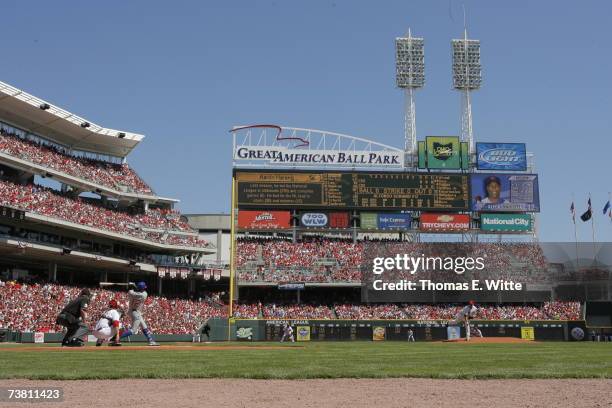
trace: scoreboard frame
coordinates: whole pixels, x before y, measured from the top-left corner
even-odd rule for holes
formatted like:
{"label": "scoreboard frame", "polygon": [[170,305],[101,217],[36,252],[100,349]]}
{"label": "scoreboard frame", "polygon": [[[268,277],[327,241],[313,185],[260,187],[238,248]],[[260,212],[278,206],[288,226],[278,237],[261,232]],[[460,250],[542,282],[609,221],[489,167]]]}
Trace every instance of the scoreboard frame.
{"label": "scoreboard frame", "polygon": [[[235,181],[236,185],[236,208],[247,209],[288,209],[321,210],[328,209],[341,210],[396,211],[400,210],[419,211],[426,211],[467,212],[471,211],[471,199],[470,178],[468,173],[462,172],[443,173],[437,172],[372,171],[366,170],[331,170],[297,169],[241,168],[232,168],[232,177]],[[425,177],[465,177],[465,182],[462,186],[464,189],[465,205],[461,207],[455,206],[440,207],[422,206],[398,206],[386,207],[374,206],[352,205],[339,206],[326,204],[308,204],[294,203],[284,204],[262,203],[244,203],[239,201],[239,186],[240,182],[237,177],[237,173],[269,173],[310,174],[342,174],[389,175],[395,174],[400,175],[411,175]]]}

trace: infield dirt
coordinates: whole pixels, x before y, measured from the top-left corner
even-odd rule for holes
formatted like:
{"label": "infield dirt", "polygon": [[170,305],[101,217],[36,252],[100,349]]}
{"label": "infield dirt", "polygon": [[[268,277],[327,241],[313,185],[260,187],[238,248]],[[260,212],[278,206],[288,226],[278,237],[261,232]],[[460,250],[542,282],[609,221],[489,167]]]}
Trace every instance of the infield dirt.
{"label": "infield dirt", "polygon": [[612,380],[566,379],[550,380],[466,380],[404,379],[345,379],[323,380],[249,380],[231,379],[185,380],[124,380],[78,381],[52,381],[0,380],[1,387],[64,387],[64,401],[57,403],[0,403],[0,407],[92,407],[107,407],[119,402],[120,406],[177,407],[185,408],[194,407],[222,407],[284,408],[288,406],[321,408],[326,407],[367,408],[431,407],[452,406],[456,408],[467,407],[542,407],[551,406],[574,407],[609,407],[612,400]]}

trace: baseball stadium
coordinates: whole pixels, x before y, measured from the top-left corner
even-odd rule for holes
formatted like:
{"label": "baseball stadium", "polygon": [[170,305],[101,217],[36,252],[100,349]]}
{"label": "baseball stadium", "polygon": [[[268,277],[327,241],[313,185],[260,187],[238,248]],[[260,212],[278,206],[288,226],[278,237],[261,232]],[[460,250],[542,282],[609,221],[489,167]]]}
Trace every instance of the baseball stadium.
{"label": "baseball stadium", "polygon": [[[472,97],[483,85],[480,41],[469,37],[467,27],[457,39],[451,39],[452,89],[461,98],[460,129],[449,135],[416,135],[416,95],[425,85],[425,40],[409,33],[395,38],[395,84],[404,97],[403,133],[392,146],[374,138],[266,122],[229,124],[222,138],[231,172],[205,167],[227,185],[229,208],[215,213],[203,198],[200,212],[181,212],[181,198],[158,195],[155,180],[145,180],[128,161],[148,143],[142,133],[107,128],[16,86],[0,81],[0,407],[47,403],[52,406],[102,406],[114,401],[148,406],[372,406],[548,406],[609,406],[612,396],[612,243],[593,242],[550,242],[541,241],[541,190],[555,178],[540,176],[529,137],[503,142],[473,132]],[[591,198],[582,222],[592,221]],[[575,229],[576,213],[573,201],[571,209]]]}

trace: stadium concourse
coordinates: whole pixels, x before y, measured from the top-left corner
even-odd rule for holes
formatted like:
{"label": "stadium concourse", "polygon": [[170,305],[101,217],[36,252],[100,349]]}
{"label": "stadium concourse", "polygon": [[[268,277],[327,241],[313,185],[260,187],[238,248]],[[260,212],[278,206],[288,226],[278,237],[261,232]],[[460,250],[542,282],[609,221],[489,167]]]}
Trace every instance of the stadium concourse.
{"label": "stadium concourse", "polygon": [[[357,320],[382,319],[453,320],[462,305],[392,304],[366,305],[355,303],[326,303],[322,297],[312,304],[245,303],[236,305],[235,317],[249,319],[353,319]],[[77,297],[80,287],[47,283],[0,282],[0,328],[21,332],[61,332],[61,327],[55,325],[55,318],[68,300]],[[226,318],[228,314],[227,304],[223,300],[225,293],[213,292],[197,299],[168,298],[161,296],[150,296],[146,303],[144,312],[153,332],[161,334],[189,334],[198,331],[205,321],[212,318]],[[580,304],[576,302],[547,302],[539,306],[511,305],[480,305],[478,320],[580,320]],[[92,288],[93,297],[88,324],[91,328],[104,311],[111,299],[115,299],[125,311],[127,304],[127,294],[123,291],[115,291]],[[128,323],[124,315],[123,324]]]}

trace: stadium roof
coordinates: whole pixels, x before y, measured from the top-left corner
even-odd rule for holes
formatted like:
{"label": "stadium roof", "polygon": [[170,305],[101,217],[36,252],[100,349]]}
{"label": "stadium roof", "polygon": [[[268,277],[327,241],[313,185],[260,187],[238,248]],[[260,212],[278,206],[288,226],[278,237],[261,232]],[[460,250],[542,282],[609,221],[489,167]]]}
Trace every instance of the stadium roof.
{"label": "stadium roof", "polygon": [[144,135],[124,131],[105,128],[34,96],[0,81],[0,118],[15,126],[49,139],[59,144],[75,149],[105,155],[109,155],[123,158],[127,156],[138,144],[144,137]]}

